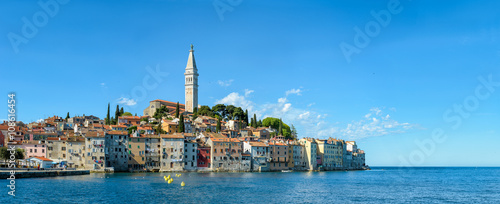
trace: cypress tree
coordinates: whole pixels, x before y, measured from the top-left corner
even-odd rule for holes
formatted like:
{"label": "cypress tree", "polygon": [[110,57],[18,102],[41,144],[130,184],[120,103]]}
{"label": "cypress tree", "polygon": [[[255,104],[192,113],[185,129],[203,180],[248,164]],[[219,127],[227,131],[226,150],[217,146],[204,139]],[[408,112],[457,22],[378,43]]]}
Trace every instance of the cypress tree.
{"label": "cypress tree", "polygon": [[216,130],[216,131],[218,134],[221,130],[221,120],[219,116],[217,123]]}
{"label": "cypress tree", "polygon": [[110,103],[108,103],[107,114],[106,120],[107,118],[106,122],[106,125],[110,125],[111,121],[110,120]]}
{"label": "cypress tree", "polygon": [[245,113],[245,117],[244,118],[246,119],[244,119],[246,123],[246,127],[247,126],[249,125],[248,116],[248,111],[246,108]]}
{"label": "cypress tree", "polygon": [[115,119],[114,117],[115,122],[113,123],[118,124],[118,118],[120,115],[119,105],[117,105],[115,113]]}
{"label": "cypress tree", "polygon": [[65,119],[67,121],[70,117],[69,112],[67,112],[67,115]]}
{"label": "cypress tree", "polygon": [[178,133],[182,133],[185,132],[184,127],[184,118],[182,114],[181,113],[178,125]]}
{"label": "cypress tree", "polygon": [[179,102],[177,102],[176,106],[176,110],[175,117],[178,118],[179,116]]}
{"label": "cypress tree", "polygon": [[124,109],[125,108],[121,107],[120,111],[120,115],[121,117],[124,113]]}
{"label": "cypress tree", "polygon": [[257,128],[257,124],[258,126],[257,121],[256,114],[254,114],[254,128]]}

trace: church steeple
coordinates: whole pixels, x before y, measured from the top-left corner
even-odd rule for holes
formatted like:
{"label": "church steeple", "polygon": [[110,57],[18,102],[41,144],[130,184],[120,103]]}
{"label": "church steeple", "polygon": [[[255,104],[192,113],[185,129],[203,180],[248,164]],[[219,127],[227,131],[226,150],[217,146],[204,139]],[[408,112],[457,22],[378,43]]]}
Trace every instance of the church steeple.
{"label": "church steeple", "polygon": [[194,55],[194,51],[193,47],[194,47],[191,43],[191,48],[190,53],[189,55],[187,64],[186,69],[197,69],[195,60]]}
{"label": "church steeple", "polygon": [[194,51],[192,43],[191,45],[191,49],[188,57],[188,61],[185,70],[185,110],[192,113],[194,110],[194,108],[198,106],[198,74],[195,60],[194,55]]}

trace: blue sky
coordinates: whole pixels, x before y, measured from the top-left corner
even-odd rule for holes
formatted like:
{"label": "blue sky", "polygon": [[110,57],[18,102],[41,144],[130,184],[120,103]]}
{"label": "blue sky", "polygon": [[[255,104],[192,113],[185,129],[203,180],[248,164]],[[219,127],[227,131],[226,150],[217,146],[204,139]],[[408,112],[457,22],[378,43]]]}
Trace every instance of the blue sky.
{"label": "blue sky", "polygon": [[[17,117],[22,121],[29,122],[54,115],[65,116],[69,110],[71,116],[84,114],[105,117],[108,102],[125,106],[124,110],[141,115],[150,100],[184,101],[183,73],[185,68],[190,44],[194,44],[197,63],[200,75],[199,100],[202,105],[213,105],[220,102],[242,106],[261,118],[266,116],[281,117],[285,122],[296,126],[300,137],[339,138],[358,141],[358,145],[367,152],[367,165],[465,166],[500,166],[499,154],[500,90],[496,83],[500,81],[500,26],[499,1],[475,2],[471,1],[436,2],[432,1],[371,1],[279,1],[168,0],[164,1],[60,1],[56,6],[49,6],[49,13],[34,1],[3,1],[0,14],[0,43],[1,93],[17,92]],[[355,47],[357,52],[346,56],[341,47],[346,44]],[[383,22],[377,21],[372,12],[390,14],[381,17]],[[145,87],[143,82],[146,78],[151,86]],[[32,22],[37,32],[28,29]],[[151,75],[158,68],[162,74]],[[441,137],[436,133],[441,131],[446,138]],[[356,33],[358,27],[363,34]]]}

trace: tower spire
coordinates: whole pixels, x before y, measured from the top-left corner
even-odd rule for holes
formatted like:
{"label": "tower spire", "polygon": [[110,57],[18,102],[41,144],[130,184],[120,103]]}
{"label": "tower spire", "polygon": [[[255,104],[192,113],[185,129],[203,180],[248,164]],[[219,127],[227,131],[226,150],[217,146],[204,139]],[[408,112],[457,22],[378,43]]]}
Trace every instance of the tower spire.
{"label": "tower spire", "polygon": [[188,57],[188,61],[187,64],[186,69],[197,69],[195,60],[194,55],[194,51],[193,47],[194,47],[191,43],[191,49]]}

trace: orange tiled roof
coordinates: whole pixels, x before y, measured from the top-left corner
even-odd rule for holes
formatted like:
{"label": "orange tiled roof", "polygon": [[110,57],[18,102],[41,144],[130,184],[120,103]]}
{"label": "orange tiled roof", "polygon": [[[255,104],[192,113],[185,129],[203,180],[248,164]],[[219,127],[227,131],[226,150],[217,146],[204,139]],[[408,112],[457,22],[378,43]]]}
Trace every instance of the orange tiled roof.
{"label": "orange tiled roof", "polygon": [[43,161],[53,161],[44,157],[33,157],[39,159]]}
{"label": "orange tiled roof", "polygon": [[160,137],[163,138],[179,139],[184,139],[184,136],[183,135],[179,133],[174,133],[176,134],[161,134]]}
{"label": "orange tiled roof", "polygon": [[109,131],[105,134],[112,135],[128,135],[128,132],[124,131]]}

